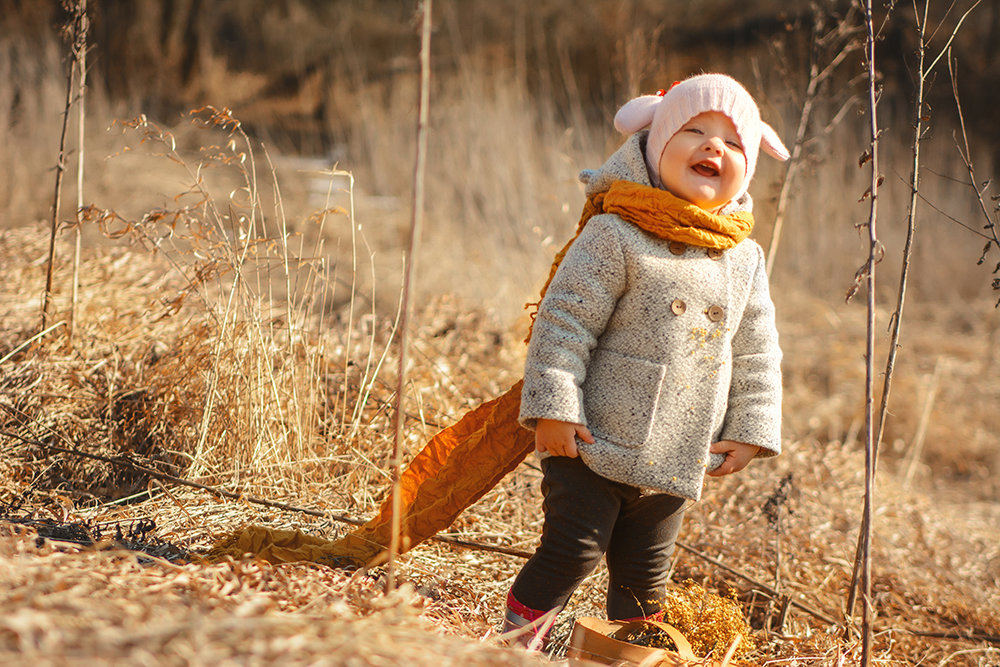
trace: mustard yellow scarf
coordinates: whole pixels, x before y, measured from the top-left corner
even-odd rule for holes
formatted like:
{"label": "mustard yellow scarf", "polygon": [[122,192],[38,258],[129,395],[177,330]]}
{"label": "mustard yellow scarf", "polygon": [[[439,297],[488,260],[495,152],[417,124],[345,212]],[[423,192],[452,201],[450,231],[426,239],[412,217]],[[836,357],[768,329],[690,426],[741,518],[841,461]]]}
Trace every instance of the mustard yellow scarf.
{"label": "mustard yellow scarf", "polygon": [[605,213],[611,213],[661,238],[701,247],[725,250],[732,248],[749,236],[754,224],[753,214],[747,210],[725,215],[711,213],[664,190],[624,180],[612,182],[608,190],[594,193],[588,197],[574,236],[556,255],[538,302],[530,303],[532,324],[538,307],[567,251],[593,216]]}

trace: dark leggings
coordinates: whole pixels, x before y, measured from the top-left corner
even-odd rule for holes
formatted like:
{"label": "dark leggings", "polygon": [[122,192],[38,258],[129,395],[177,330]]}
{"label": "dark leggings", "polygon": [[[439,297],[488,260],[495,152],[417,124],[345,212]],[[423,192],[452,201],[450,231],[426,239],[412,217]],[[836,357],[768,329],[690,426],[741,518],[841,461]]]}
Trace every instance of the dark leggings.
{"label": "dark leggings", "polygon": [[642,495],[638,488],[606,479],[591,471],[580,458],[550,457],[542,461],[544,476],[542,483],[544,522],[540,546],[519,573],[511,589],[514,599],[531,609],[543,611],[563,607],[579,584],[597,567],[602,557],[606,555],[609,573],[607,612],[609,619],[620,620],[650,615],[658,611],[669,569],[670,557],[681,525],[684,499],[664,494]]}

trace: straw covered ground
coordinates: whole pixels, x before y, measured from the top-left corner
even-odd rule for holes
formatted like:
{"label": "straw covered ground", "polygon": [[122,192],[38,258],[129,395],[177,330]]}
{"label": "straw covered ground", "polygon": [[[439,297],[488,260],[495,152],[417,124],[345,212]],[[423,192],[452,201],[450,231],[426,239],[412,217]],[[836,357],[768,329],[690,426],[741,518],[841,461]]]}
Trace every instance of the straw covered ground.
{"label": "straw covered ground", "polygon": [[[199,152],[198,161],[236,174],[215,198],[208,169],[189,169],[190,188],[165,204],[133,216],[88,207],[74,317],[71,254],[61,233],[51,312],[39,327],[49,237],[41,224],[0,232],[0,662],[46,664],[535,664],[548,658],[498,646],[496,630],[507,589],[523,560],[488,547],[529,553],[540,529],[539,472],[531,458],[457,520],[447,534],[482,546],[468,548],[433,540],[409,552],[397,564],[402,586],[385,597],[383,571],[347,572],[309,564],[273,565],[251,559],[206,563],[198,556],[235,529],[252,524],[296,529],[333,539],[372,514],[389,486],[397,366],[398,318],[361,285],[375,254],[356,225],[353,196],[327,205],[294,230],[285,222],[280,197],[268,204],[247,138],[227,113],[206,109],[203,122],[226,133],[224,140]],[[673,580],[735,597],[757,636],[748,664],[839,665],[859,659],[858,620],[843,620],[863,500],[864,306],[802,293],[790,284],[774,286],[785,359],[785,453],[729,478],[709,482],[703,499],[690,509],[673,566]],[[1000,483],[998,337],[992,302],[979,304],[914,303],[908,310],[878,473],[873,556],[876,664],[1000,665]],[[523,359],[526,318],[504,325],[490,304],[424,292],[411,327],[403,449],[409,457],[439,428],[516,382]],[[601,615],[604,573],[599,570],[579,590],[553,629],[552,658],[560,658],[575,616]],[[173,138],[141,117],[130,126],[175,163],[184,165]],[[350,238],[328,253],[326,238]],[[881,312],[880,349],[888,316]]]}

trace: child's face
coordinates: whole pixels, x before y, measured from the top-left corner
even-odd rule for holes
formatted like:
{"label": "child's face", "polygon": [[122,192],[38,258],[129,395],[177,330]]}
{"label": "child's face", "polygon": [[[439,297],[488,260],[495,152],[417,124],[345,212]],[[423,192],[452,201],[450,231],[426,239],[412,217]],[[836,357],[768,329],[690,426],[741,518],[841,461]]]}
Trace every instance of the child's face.
{"label": "child's face", "polygon": [[747,165],[740,139],[735,126],[728,116],[716,111],[708,111],[695,116],[679,129],[666,144],[659,160],[658,168],[660,180],[664,188],[673,194],[711,212],[715,212],[731,200],[741,190],[746,174]]}

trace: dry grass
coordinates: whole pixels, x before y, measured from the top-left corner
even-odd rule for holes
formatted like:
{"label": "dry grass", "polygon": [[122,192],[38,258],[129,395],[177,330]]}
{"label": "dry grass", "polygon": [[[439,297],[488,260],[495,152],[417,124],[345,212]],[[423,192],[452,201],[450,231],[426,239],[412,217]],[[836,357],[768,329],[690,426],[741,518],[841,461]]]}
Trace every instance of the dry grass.
{"label": "dry grass", "polygon": [[437,604],[406,586],[385,597],[372,580],[305,565],[274,567],[254,562],[226,563],[210,566],[141,563],[134,554],[34,545],[31,536],[0,537],[3,593],[0,627],[0,662],[7,664],[101,664],[188,665],[192,664],[397,665],[401,660],[414,665],[534,665],[540,663],[525,654],[462,640],[444,632],[428,619]]}
{"label": "dry grass", "polygon": [[[219,660],[304,664],[389,664],[401,654],[417,664],[528,664],[518,652],[494,650],[479,640],[493,632],[519,559],[436,544],[423,545],[404,558],[400,575],[414,587],[384,601],[376,579],[306,565],[138,563],[135,555],[35,544],[29,535],[2,538],[4,622],[0,637],[4,656],[38,662],[129,660],[158,664]],[[169,302],[188,285],[163,257],[138,248],[116,247],[88,254],[84,268],[82,328],[76,350],[64,349],[57,331],[16,353],[0,365],[0,421],[6,431],[103,454],[129,452],[164,469],[221,487],[360,518],[369,515],[385,488],[392,378],[363,382],[369,349],[380,355],[389,334],[386,321],[356,319],[350,356],[344,343],[346,314],[326,313],[337,326],[317,326],[321,363],[322,404],[310,454],[248,461],[227,457],[259,442],[287,448],[296,423],[285,411],[281,429],[263,437],[233,412],[233,395],[217,401],[210,433],[233,429],[225,455],[219,446],[205,454],[201,476],[191,474],[213,358],[212,309],[192,298],[164,317]],[[883,459],[876,523],[877,664],[997,664],[997,652],[987,642],[920,637],[913,632],[1000,634],[1000,556],[995,539],[997,489],[988,485],[995,469],[997,385],[979,379],[995,376],[996,360],[988,351],[989,327],[938,309],[911,311],[910,336],[900,364],[890,442]],[[863,459],[858,440],[861,309],[835,305],[779,289],[777,294],[786,359],[786,454],[733,478],[710,482],[705,498],[690,511],[682,541],[834,618],[840,618],[857,530],[863,484]],[[331,537],[347,529],[336,522],[214,499],[209,495],[158,483],[100,464],[51,455],[6,436],[3,442],[3,501],[22,500],[39,518],[109,522],[151,517],[158,536],[197,552],[230,530],[249,523],[291,527]],[[410,452],[435,428],[514,381],[523,353],[520,330],[497,328],[486,311],[446,297],[424,308],[417,328],[408,432]],[[777,604],[745,581],[681,550],[674,565],[674,580],[694,579],[711,590],[737,589],[743,610],[758,632],[752,663],[833,665],[856,659],[860,647],[794,606],[782,632],[759,630],[776,622]],[[530,550],[539,530],[538,471],[526,463],[456,522],[449,535]],[[45,252],[39,228],[0,235],[0,260],[9,270],[0,321],[0,357],[33,335],[42,266],[30,261]],[[922,461],[910,487],[902,485],[907,440],[914,431],[931,352],[946,364]],[[577,593],[555,629],[556,647],[566,639],[573,616],[602,614],[605,573],[598,570]],[[788,474],[793,477],[778,531],[763,509]],[[274,353],[278,370],[303,354]]]}
{"label": "dry grass", "polygon": [[[108,456],[131,456],[157,470],[221,488],[360,519],[370,515],[386,490],[395,378],[394,324],[412,142],[413,78],[405,72],[389,80],[339,82],[350,89],[351,143],[340,158],[359,176],[334,171],[331,157],[307,163],[266,153],[226,113],[201,112],[206,130],[185,122],[167,130],[139,118],[126,133],[127,152],[87,164],[97,207],[86,230],[79,317],[71,349],[60,326],[37,337],[46,239],[19,169],[0,184],[0,268],[0,431],[0,486],[8,515],[103,524],[152,518],[157,536],[197,553],[237,526],[262,523],[334,538],[348,528],[336,521],[230,501],[156,480],[132,470],[44,450],[23,438]],[[411,585],[388,599],[380,596],[380,571],[354,576],[319,566],[145,561],[135,554],[43,542],[0,523],[0,662],[188,664],[537,664],[537,659],[492,646],[504,597],[521,564],[517,558],[429,542],[403,557],[400,574]],[[985,270],[973,267],[979,248],[938,216],[930,216],[917,263],[918,289],[907,311],[881,463],[875,523],[876,653],[879,665],[1000,665],[1000,554],[997,543],[1000,453],[1000,340]],[[516,381],[523,359],[521,303],[533,299],[556,248],[571,231],[581,199],[576,171],[596,164],[615,142],[606,121],[565,131],[564,110],[531,97],[518,64],[485,48],[441,79],[434,94],[426,249],[408,378],[406,448],[411,454],[438,428]],[[849,123],[817,146],[792,207],[773,286],[785,358],[785,454],[729,479],[712,480],[687,519],[681,541],[826,616],[841,620],[860,515],[864,470],[861,446],[864,308],[841,300],[862,254],[851,230],[859,148]],[[751,583],[679,549],[673,576],[721,593],[733,589],[756,634],[752,664],[840,666],[858,660],[860,645],[797,606],[779,629],[779,604]],[[456,521],[449,535],[531,551],[539,532],[538,471],[529,461]],[[553,633],[558,654],[576,615],[603,615],[604,572],[600,569],[575,595]],[[4,149],[32,151],[52,133],[44,123],[33,130],[20,119]],[[964,216],[962,189],[943,177],[927,186],[928,198]],[[69,266],[57,266],[56,321],[66,316]],[[775,172],[764,168],[754,190],[764,222]],[[882,286],[890,287],[894,239],[890,221]],[[120,152],[117,131],[87,144]],[[41,85],[27,103],[48,108],[51,96]],[[886,221],[892,214],[892,174],[886,184]],[[930,637],[974,632],[993,640]],[[772,90],[777,73],[764,72],[759,87]],[[940,137],[932,153],[946,157],[951,147]],[[0,74],[17,60],[0,51]],[[637,62],[650,46],[631,40]],[[629,79],[663,75],[659,72],[629,71]]]}

